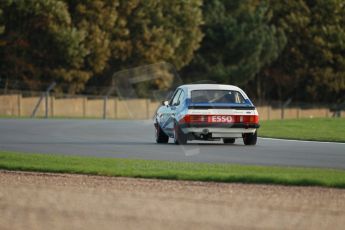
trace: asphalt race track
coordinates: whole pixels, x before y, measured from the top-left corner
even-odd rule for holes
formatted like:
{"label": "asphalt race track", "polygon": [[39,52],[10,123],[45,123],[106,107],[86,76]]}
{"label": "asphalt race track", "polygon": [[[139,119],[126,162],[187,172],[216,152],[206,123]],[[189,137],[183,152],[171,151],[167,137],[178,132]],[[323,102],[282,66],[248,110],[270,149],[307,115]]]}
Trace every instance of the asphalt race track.
{"label": "asphalt race track", "polygon": [[345,143],[312,142],[259,138],[257,146],[245,146],[241,139],[237,139],[235,145],[225,145],[220,142],[201,142],[193,141],[184,146],[177,146],[170,140],[169,144],[156,144],[154,138],[154,130],[152,121],[125,121],[103,120],[63,120],[53,119],[49,120],[37,119],[0,119],[0,150],[34,153],[41,153],[88,156],[145,159],[165,160],[195,162],[207,162],[266,165],[320,167],[345,169]]}

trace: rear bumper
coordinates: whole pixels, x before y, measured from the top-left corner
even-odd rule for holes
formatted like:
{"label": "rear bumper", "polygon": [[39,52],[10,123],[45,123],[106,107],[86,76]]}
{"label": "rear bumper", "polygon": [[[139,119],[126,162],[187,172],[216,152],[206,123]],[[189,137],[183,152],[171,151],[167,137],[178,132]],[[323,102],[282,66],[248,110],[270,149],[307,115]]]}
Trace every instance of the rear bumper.
{"label": "rear bumper", "polygon": [[260,127],[260,125],[259,124],[249,123],[184,123],[179,125],[182,128],[221,128],[238,129],[256,129]]}
{"label": "rear bumper", "polygon": [[183,133],[187,134],[191,133],[197,136],[199,136],[202,134],[207,134],[212,136],[212,138],[241,138],[243,133],[253,133],[257,130],[256,129],[260,127],[259,124],[250,124],[238,123],[234,124],[228,123],[183,123],[185,124],[180,124],[181,130],[182,128]]}

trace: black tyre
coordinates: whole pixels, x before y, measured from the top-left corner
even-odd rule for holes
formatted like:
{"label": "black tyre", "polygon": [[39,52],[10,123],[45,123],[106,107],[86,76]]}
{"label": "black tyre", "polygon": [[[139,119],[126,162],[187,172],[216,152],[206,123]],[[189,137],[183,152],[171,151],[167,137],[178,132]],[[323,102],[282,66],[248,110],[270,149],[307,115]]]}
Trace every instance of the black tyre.
{"label": "black tyre", "polygon": [[235,142],[235,138],[223,138],[223,143],[226,144],[234,144]]}
{"label": "black tyre", "polygon": [[241,136],[243,136],[243,141],[245,145],[256,145],[257,141],[257,132],[253,133],[245,133]]}
{"label": "black tyre", "polygon": [[184,134],[181,129],[177,124],[175,124],[174,129],[174,143],[178,145],[183,145],[187,143],[187,135]]}
{"label": "black tyre", "polygon": [[161,128],[159,124],[157,123],[155,126],[156,142],[159,143],[168,143],[169,139],[169,135],[168,137]]}

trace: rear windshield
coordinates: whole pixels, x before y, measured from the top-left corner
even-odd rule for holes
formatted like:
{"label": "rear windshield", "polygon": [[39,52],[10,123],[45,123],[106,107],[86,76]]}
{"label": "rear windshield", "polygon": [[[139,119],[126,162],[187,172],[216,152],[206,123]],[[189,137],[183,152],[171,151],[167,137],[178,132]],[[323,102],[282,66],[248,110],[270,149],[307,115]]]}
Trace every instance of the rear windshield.
{"label": "rear windshield", "polygon": [[241,93],[237,91],[227,90],[195,90],[191,91],[191,99],[192,103],[229,103],[242,104],[247,103]]}

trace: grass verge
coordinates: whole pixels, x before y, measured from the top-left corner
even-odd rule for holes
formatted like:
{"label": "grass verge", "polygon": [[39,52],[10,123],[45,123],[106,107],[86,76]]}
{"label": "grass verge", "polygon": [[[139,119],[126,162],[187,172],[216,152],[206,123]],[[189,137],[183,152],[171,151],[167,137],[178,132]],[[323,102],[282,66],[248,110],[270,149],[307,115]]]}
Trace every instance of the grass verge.
{"label": "grass verge", "polygon": [[8,152],[0,152],[0,169],[13,170],[30,171],[64,173],[71,173],[112,176],[165,179],[200,181],[229,182],[265,184],[294,185],[299,186],[319,186],[328,187],[345,188],[345,170],[341,170],[310,168],[274,167],[225,164],[193,163],[146,160],[123,159],[69,156],[38,154],[31,154]]}
{"label": "grass verge", "polygon": [[345,142],[345,137],[344,133],[345,127],[345,118],[315,118],[311,119],[278,120],[264,121],[260,121],[261,126],[259,130],[259,136],[264,137],[268,137],[288,139],[305,140],[323,141],[340,142]]}

